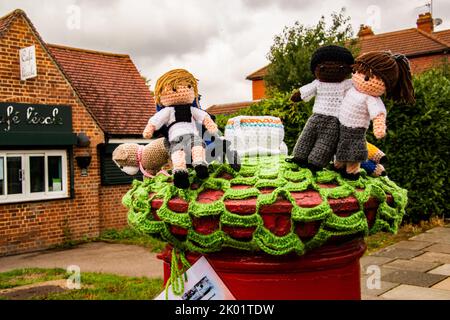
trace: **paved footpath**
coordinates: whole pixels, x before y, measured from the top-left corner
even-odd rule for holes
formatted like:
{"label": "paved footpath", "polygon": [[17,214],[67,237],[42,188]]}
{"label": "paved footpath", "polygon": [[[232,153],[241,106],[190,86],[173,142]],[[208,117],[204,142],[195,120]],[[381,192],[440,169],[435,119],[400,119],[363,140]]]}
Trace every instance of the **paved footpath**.
{"label": "paved footpath", "polygon": [[66,269],[71,265],[76,265],[80,267],[81,272],[93,272],[110,273],[119,275],[140,277],[144,276],[152,278],[158,277],[163,278],[163,271],[162,262],[156,258],[156,254],[151,252],[147,249],[139,246],[119,244],[110,244],[101,242],[83,244],[71,249],[59,250],[51,250],[5,257],[0,258],[0,272],[21,268],[61,268]]}
{"label": "paved footpath", "polygon": [[[431,229],[426,232],[413,237],[406,241],[402,241],[376,252],[361,259],[361,269],[362,275],[361,286],[363,299],[378,299],[425,300],[429,299],[436,300],[450,300],[450,225]],[[381,280],[377,282],[377,278]]]}
{"label": "paved footpath", "polygon": [[[450,225],[443,227],[438,227],[404,241],[399,242],[361,259],[361,279],[362,299],[376,299],[441,299],[450,300]],[[156,253],[151,253],[145,248],[133,245],[111,244],[99,242],[84,244],[72,249],[64,250],[52,250],[0,258],[0,272],[21,268],[37,267],[44,268],[66,268],[71,265],[78,265],[82,272],[101,272],[129,276],[162,277],[162,262],[156,258]]]}

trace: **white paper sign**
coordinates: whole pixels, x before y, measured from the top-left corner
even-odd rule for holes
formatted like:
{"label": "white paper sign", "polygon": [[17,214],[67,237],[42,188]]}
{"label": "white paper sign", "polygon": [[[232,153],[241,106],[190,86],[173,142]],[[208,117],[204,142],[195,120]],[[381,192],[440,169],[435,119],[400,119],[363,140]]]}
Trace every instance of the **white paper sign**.
{"label": "white paper sign", "polygon": [[20,49],[19,52],[20,60],[20,64],[21,80],[25,80],[36,77],[37,75],[36,56],[35,49],[35,45],[28,47]]}
{"label": "white paper sign", "polygon": [[[175,296],[172,291],[172,286],[170,285],[168,289],[168,300],[235,300],[234,296],[231,293],[209,263],[204,257],[201,257],[191,268],[186,271],[188,280],[184,285],[185,290],[181,296]],[[155,300],[165,300],[165,290],[160,295],[155,298]]]}

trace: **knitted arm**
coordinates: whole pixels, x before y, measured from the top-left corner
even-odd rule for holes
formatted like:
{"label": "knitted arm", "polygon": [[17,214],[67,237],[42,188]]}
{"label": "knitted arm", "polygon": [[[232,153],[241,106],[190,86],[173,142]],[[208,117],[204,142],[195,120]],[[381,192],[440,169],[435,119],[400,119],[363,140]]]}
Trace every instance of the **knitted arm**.
{"label": "knitted arm", "polygon": [[373,130],[374,134],[377,139],[382,139],[386,134],[386,115],[382,113],[381,113],[373,119]]}
{"label": "knitted arm", "polygon": [[386,134],[386,109],[383,103],[381,99],[382,98],[369,96],[367,100],[367,104],[370,118],[373,122],[373,129],[375,137],[379,139],[383,138]]}
{"label": "knitted arm", "polygon": [[218,132],[218,127],[216,123],[208,116],[204,118],[203,123],[203,124],[210,133],[214,135]]}
{"label": "knitted arm", "polygon": [[211,118],[207,112],[198,108],[191,108],[191,112],[193,117],[195,121],[202,123],[211,134],[215,134],[218,132],[218,128],[214,121]]}
{"label": "knitted arm", "polygon": [[312,82],[308,84],[303,86],[299,89],[301,98],[302,99],[306,102],[307,102],[313,98],[316,95],[317,91],[317,87],[319,83],[319,79],[318,81],[317,79]]}
{"label": "knitted arm", "polygon": [[169,108],[165,108],[158,112],[153,116],[150,118],[148,123],[144,130],[143,135],[144,138],[149,139],[153,136],[154,132],[159,129],[169,121],[170,114],[170,110]]}

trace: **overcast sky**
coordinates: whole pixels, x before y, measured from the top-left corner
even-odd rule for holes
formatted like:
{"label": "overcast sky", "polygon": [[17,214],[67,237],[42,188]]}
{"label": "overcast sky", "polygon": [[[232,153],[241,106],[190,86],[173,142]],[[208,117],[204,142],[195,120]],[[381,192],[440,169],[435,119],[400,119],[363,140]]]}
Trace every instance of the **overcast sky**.
{"label": "overcast sky", "polygon": [[[199,86],[202,96],[202,106],[205,108],[213,104],[251,100],[251,83],[244,77],[268,63],[266,57],[275,35],[281,33],[284,26],[292,26],[297,20],[306,25],[315,25],[322,14],[329,18],[331,12],[338,11],[345,6],[356,34],[360,24],[371,24],[378,33],[414,27],[418,13],[426,11],[425,4],[428,0],[335,0],[319,1],[285,0],[107,0],[12,0],[0,2],[0,17],[17,8],[23,9],[33,22],[38,31],[46,42],[90,49],[129,54],[142,74],[151,80],[152,87],[163,73],[174,68],[186,68],[200,80]],[[445,22],[435,30],[450,29],[450,0],[433,0],[433,16],[441,18]]]}

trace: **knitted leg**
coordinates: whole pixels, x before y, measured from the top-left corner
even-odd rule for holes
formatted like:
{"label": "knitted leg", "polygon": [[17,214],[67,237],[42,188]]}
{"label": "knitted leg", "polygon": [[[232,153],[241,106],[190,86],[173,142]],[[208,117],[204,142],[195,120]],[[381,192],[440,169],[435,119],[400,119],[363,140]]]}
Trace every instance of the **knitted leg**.
{"label": "knitted leg", "polygon": [[182,150],[178,150],[174,152],[173,152],[171,156],[173,166],[174,176],[174,185],[178,188],[186,189],[190,186],[189,179],[189,175],[186,166],[185,152]]}
{"label": "knitted leg", "polygon": [[208,169],[208,165],[205,159],[206,159],[205,149],[201,146],[196,146],[192,147],[192,154],[193,166],[197,174],[197,175],[200,179],[204,179],[208,177],[209,175]]}
{"label": "knitted leg", "polygon": [[335,168],[337,169],[341,169],[345,167],[345,162],[343,162],[335,160],[334,163]]}
{"label": "knitted leg", "polygon": [[360,163],[358,162],[348,162],[346,168],[347,173],[352,174],[358,174],[360,170]]}
{"label": "knitted leg", "polygon": [[307,163],[308,157],[311,151],[315,144],[317,135],[314,122],[314,114],[308,121],[302,131],[297,141],[292,153],[294,162],[300,165],[306,165]]}
{"label": "knitted leg", "polygon": [[321,115],[318,119],[319,121],[317,125],[317,138],[313,147],[308,157],[308,163],[319,169],[321,169],[327,166],[333,158],[333,156],[335,153],[339,139],[339,122],[336,117],[326,116]]}

